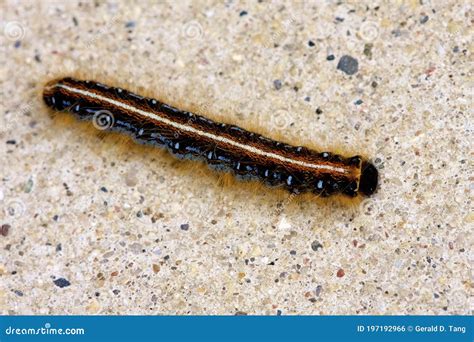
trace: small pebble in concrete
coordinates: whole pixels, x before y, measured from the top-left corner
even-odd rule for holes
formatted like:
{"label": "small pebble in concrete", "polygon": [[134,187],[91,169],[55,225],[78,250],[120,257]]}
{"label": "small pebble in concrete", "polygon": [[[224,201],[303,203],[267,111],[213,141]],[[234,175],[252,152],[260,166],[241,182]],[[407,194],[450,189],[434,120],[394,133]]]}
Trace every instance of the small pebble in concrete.
{"label": "small pebble in concrete", "polygon": [[18,290],[12,290],[16,295],[22,297],[24,295],[22,291]]}
{"label": "small pebble in concrete", "polygon": [[280,90],[282,88],[282,84],[281,80],[277,80],[279,79],[275,80],[274,81],[273,83],[276,90]]}
{"label": "small pebble in concrete", "polygon": [[55,285],[61,288],[67,287],[71,285],[71,284],[67,279],[63,278],[58,278],[53,281]]}
{"label": "small pebble in concrete", "polygon": [[318,243],[320,242],[316,240],[312,242],[311,247],[313,251],[317,251],[319,249],[323,247],[321,243]]}
{"label": "small pebble in concrete", "polygon": [[322,285],[317,285],[316,289],[315,290],[315,295],[318,296],[321,294],[322,289]]}
{"label": "small pebble in concrete", "polygon": [[0,229],[0,235],[4,236],[5,237],[7,236],[11,227],[9,224],[3,224]]}
{"label": "small pebble in concrete", "polygon": [[128,21],[125,25],[126,28],[134,28],[136,24],[135,21]]}
{"label": "small pebble in concrete", "polygon": [[343,55],[340,59],[337,66],[337,69],[342,71],[348,75],[353,75],[358,72],[358,60],[348,55]]}

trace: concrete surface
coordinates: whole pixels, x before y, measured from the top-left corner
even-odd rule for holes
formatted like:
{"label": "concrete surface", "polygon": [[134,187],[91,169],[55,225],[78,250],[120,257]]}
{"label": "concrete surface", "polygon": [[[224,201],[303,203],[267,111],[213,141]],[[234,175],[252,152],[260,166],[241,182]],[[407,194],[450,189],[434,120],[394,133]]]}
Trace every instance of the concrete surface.
{"label": "concrete surface", "polygon": [[[5,314],[240,314],[472,314],[472,227],[474,216],[472,210],[472,6],[469,1],[432,1],[355,2],[317,1],[296,2],[172,1],[159,3],[96,1],[6,1],[1,4],[2,19],[0,169],[0,313]],[[150,149],[120,146],[100,139],[93,129],[85,130],[74,123],[60,124],[51,119],[39,96],[42,84],[55,76],[76,73],[107,83],[113,78],[123,85],[167,99],[175,104],[286,139],[290,142],[366,154],[379,166],[382,181],[377,195],[355,206],[280,198],[271,190],[254,192],[247,185],[223,187],[214,175],[202,168],[180,167],[179,163]]]}

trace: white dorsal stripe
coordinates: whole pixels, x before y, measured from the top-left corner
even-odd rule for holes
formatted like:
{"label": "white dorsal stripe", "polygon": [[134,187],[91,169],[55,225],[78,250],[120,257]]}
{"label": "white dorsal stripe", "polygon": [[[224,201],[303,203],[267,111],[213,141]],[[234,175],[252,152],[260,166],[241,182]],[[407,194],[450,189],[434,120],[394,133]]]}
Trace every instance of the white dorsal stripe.
{"label": "white dorsal stripe", "polygon": [[145,111],[141,109],[120,101],[88,91],[61,84],[56,84],[56,86],[87,97],[103,101],[125,110],[134,112],[140,115],[166,124],[182,131],[190,132],[215,141],[225,143],[239,148],[246,151],[272,159],[309,168],[317,169],[321,169],[344,174],[348,172],[343,168],[328,165],[310,163],[286,157],[272,152],[268,152],[250,145],[244,144],[234,140],[198,129],[189,125],[179,123],[171,120],[165,117],[160,116],[153,112]]}

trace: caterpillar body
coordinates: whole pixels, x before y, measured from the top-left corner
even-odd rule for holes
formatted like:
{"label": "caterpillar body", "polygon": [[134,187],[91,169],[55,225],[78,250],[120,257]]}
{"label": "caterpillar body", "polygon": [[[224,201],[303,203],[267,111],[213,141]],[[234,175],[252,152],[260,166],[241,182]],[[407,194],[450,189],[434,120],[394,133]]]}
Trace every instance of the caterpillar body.
{"label": "caterpillar body", "polygon": [[272,187],[282,187],[295,194],[311,192],[323,197],[335,194],[341,194],[351,197],[372,195],[376,191],[378,180],[378,172],[374,165],[360,156],[346,157],[328,152],[320,152],[301,146],[292,146],[243,129],[234,125],[216,122],[206,117],[178,109],[152,98],[143,97],[121,88],[112,87],[97,82],[66,77],[48,82],[43,91],[43,100],[52,110],[69,112],[81,120],[91,120],[102,129],[128,134],[138,143],[149,144],[165,148],[176,157],[203,160],[212,168],[226,172],[230,171],[240,178],[259,180]]}

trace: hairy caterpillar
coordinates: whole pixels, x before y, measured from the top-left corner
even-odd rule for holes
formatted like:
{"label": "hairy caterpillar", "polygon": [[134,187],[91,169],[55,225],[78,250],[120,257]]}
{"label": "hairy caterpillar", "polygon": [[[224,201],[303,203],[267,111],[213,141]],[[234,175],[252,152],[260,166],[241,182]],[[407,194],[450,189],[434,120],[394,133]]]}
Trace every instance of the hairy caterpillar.
{"label": "hairy caterpillar", "polygon": [[302,146],[292,146],[248,131],[236,126],[217,122],[200,115],[178,109],[154,99],[141,96],[120,88],[111,87],[94,81],[86,81],[68,77],[48,82],[43,91],[43,101],[54,110],[72,112],[79,120],[90,120],[101,129],[126,133],[139,143],[148,144],[164,147],[177,157],[204,160],[212,168],[223,171],[232,171],[238,178],[259,180],[272,187],[282,187],[295,194],[311,192],[324,197],[334,194],[341,194],[351,197],[372,195],[376,191],[378,180],[378,172],[374,165],[360,156],[347,157],[327,152],[318,152]]}

